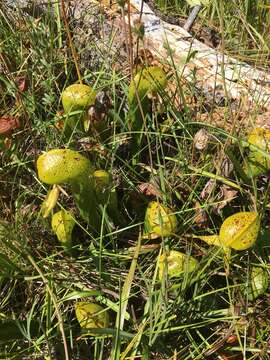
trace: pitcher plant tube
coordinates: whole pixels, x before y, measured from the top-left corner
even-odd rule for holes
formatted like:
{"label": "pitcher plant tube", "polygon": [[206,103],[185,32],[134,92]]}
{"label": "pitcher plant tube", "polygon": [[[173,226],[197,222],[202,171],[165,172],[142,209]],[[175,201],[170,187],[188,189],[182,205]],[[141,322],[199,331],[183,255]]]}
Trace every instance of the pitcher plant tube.
{"label": "pitcher plant tube", "polygon": [[249,281],[247,285],[248,286],[243,286],[242,291],[243,289],[243,294],[247,296],[248,300],[252,301],[256,299],[260,296],[264,294],[269,286],[269,275],[267,271],[268,270],[258,266],[252,266],[250,270],[249,277]]}
{"label": "pitcher plant tube", "polygon": [[87,221],[92,228],[97,230],[100,225],[100,216],[98,212],[97,202],[94,188],[93,173],[92,165],[89,160],[78,152],[68,149],[53,149],[39,156],[37,163],[38,176],[41,181],[47,184],[69,184],[71,188],[74,199],[77,206],[83,219]]}
{"label": "pitcher plant tube", "polygon": [[61,210],[53,214],[51,222],[52,230],[53,230],[62,246],[66,248],[70,248],[72,244],[72,233],[75,223],[74,217],[72,213],[68,211],[64,210]]}
{"label": "pitcher plant tube", "polygon": [[255,146],[269,154],[269,157],[264,156],[263,154],[257,151],[253,148],[251,149],[247,158],[245,162],[244,167],[245,172],[249,178],[261,175],[270,170],[270,131],[263,128],[255,128],[249,135],[248,139],[248,143]]}
{"label": "pitcher plant tube", "polygon": [[197,260],[191,256],[180,252],[178,251],[172,250],[160,256],[159,262],[158,267],[159,265],[159,279],[161,280],[163,277],[165,273],[167,273],[169,278],[178,277],[184,274],[185,273],[191,272],[195,270],[198,264]]}
{"label": "pitcher plant tube", "polygon": [[115,224],[122,225],[125,223],[124,218],[119,209],[119,207],[116,190],[113,181],[112,177],[110,173],[104,170],[98,170],[94,171],[94,184],[96,196],[98,201],[101,205],[106,206],[106,210],[109,216]]}
{"label": "pitcher plant tube", "polygon": [[[75,311],[76,317],[82,329],[98,329],[107,328],[109,325],[110,320],[108,311],[98,304],[89,302],[76,302],[74,308],[75,306]],[[89,332],[89,335],[95,336],[97,334]]]}
{"label": "pitcher plant tube", "polygon": [[87,121],[87,112],[90,106],[94,105],[95,101],[96,93],[90,86],[83,84],[72,84],[65,89],[62,93],[61,96],[64,111],[67,116],[64,127],[64,134],[69,138],[76,127],[79,130],[83,131],[86,125]]}
{"label": "pitcher plant tube", "polygon": [[148,205],[145,216],[144,227],[144,238],[150,238],[154,239],[160,237],[166,237],[172,235],[176,232],[177,228],[177,220],[176,216],[171,209],[156,201],[151,201]]}
{"label": "pitcher plant tube", "polygon": [[219,235],[201,236],[195,236],[202,240],[211,245],[221,246],[227,248],[231,248],[235,250],[245,250],[253,246],[258,236],[260,228],[260,219],[258,213],[254,212],[239,212],[232,215],[225,219],[220,228]]}
{"label": "pitcher plant tube", "polygon": [[150,109],[151,102],[149,96],[165,89],[167,84],[166,74],[160,67],[156,66],[151,66],[140,70],[134,77],[130,84],[129,88],[128,95],[130,130],[134,132],[132,140],[132,154],[134,155],[139,148],[140,143],[142,138],[142,132],[144,124],[144,118],[147,113],[149,113]]}

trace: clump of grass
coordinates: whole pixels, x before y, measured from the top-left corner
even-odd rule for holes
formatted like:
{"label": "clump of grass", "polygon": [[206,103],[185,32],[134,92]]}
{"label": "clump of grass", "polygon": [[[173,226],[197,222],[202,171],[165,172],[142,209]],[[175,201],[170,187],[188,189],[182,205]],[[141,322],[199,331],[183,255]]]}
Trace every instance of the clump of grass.
{"label": "clump of grass", "polygon": [[[105,116],[108,126],[106,137],[75,130],[67,141],[62,135],[60,94],[65,87],[78,79],[73,59],[65,45],[68,41],[66,31],[58,12],[53,7],[54,16],[47,10],[36,20],[23,13],[18,16],[1,12],[0,21],[2,52],[6,58],[0,75],[1,97],[1,115],[19,115],[23,127],[13,134],[11,147],[2,151],[0,201],[0,357],[14,359],[40,358],[55,359],[123,359],[140,357],[144,359],[187,359],[232,356],[255,358],[256,354],[268,354],[269,325],[268,287],[257,299],[249,299],[252,269],[253,265],[269,273],[269,178],[264,176],[248,180],[243,174],[242,163],[246,150],[243,145],[244,134],[193,121],[194,109],[186,103],[182,108],[176,100],[191,97],[194,87],[177,89],[173,95],[164,89],[152,99],[145,117],[144,127],[140,129],[141,141],[136,148],[139,161],[132,163],[130,116],[127,99],[130,78],[109,67],[106,53],[99,61],[100,67],[94,71],[82,73],[82,80],[99,91],[105,91],[110,99]],[[44,150],[66,147],[82,152],[92,161],[96,169],[107,169],[112,175],[119,202],[119,209],[123,216],[123,224],[116,226],[108,214],[105,201],[99,209],[102,219],[98,234],[93,234],[89,225],[79,214],[70,195],[70,187],[63,185],[55,211],[65,208],[72,211],[76,219],[71,248],[68,252],[57,242],[50,225],[50,219],[43,219],[40,213],[40,206],[49,188],[38,180],[35,166],[38,155]],[[193,234],[216,233],[225,218],[237,212],[255,210],[260,214],[262,230],[254,248],[241,252],[233,252],[229,262],[225,260],[222,248],[209,246],[193,238]],[[161,201],[176,217],[178,226],[171,235],[157,239],[144,238],[143,233],[144,214],[149,201]],[[90,336],[81,331],[73,305],[79,301],[96,302],[110,313],[110,327],[91,330]],[[199,262],[196,270],[170,278],[165,270],[159,278],[159,262],[163,254],[172,250],[179,251]],[[199,150],[195,147],[194,136],[203,126],[210,138],[207,149]],[[223,184],[237,191],[237,195],[225,206],[221,207]],[[19,94],[16,79],[22,76],[28,80],[28,89]],[[228,174],[222,169],[224,162],[235,165]],[[86,49],[77,48],[78,54]]]}

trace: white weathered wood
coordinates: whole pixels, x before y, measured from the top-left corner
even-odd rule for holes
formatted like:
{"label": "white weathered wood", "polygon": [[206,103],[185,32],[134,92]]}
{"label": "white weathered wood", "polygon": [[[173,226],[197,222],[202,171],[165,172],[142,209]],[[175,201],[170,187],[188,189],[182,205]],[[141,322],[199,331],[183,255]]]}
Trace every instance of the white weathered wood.
{"label": "white weathered wood", "polygon": [[[218,99],[222,98],[226,98],[226,92],[231,99],[240,100],[243,96],[251,105],[260,104],[270,111],[270,74],[266,72],[232,58],[226,55],[221,54],[218,50],[211,48],[197,40],[189,33],[179,26],[173,25],[161,20],[150,8],[143,0],[130,0],[132,7],[131,21],[134,22],[139,18],[141,7],[143,10],[141,19],[144,24],[145,29],[144,46],[148,48],[155,54],[162,59],[166,59],[171,62],[170,56],[172,56],[174,62],[181,72],[184,78],[193,82],[196,81],[196,86],[202,89],[207,95],[212,94]],[[104,0],[72,0],[70,3],[74,10],[75,17],[80,17],[80,13],[86,11],[90,4],[102,3]],[[47,0],[3,0],[7,5],[11,4],[17,8],[32,4],[46,6]],[[190,53],[197,54],[186,61],[187,58]],[[168,48],[170,49],[171,55],[169,53]]]}
{"label": "white weathered wood", "polygon": [[[239,100],[241,97],[245,97],[252,105],[258,104],[263,105],[268,109],[270,106],[270,74],[247,64],[225,55],[193,38],[192,35],[179,26],[173,25],[161,20],[150,8],[143,0],[130,0],[133,9],[131,17],[132,22],[137,21],[141,8],[143,9],[141,20],[144,24],[145,32],[144,45],[158,56],[166,59],[171,62],[168,47],[170,48],[174,63],[181,68],[185,64],[183,70],[183,76],[187,79],[194,81],[194,72],[196,75],[196,81],[197,85],[207,92],[226,97],[226,91],[230,98]],[[197,54],[186,62],[187,56],[195,51]]]}

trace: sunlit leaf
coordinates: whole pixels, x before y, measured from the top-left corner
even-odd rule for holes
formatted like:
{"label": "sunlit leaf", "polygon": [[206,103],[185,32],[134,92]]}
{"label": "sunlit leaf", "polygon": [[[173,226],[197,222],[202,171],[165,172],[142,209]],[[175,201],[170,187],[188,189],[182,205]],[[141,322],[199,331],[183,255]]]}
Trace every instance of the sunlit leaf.
{"label": "sunlit leaf", "polygon": [[[244,165],[244,169],[248,177],[254,177],[260,175],[264,173],[270,169],[270,158],[265,156],[261,153],[252,148],[248,156]],[[250,134],[248,138],[248,142],[253,145],[261,149],[270,154],[270,131],[263,128],[255,128]]]}
{"label": "sunlit leaf", "polygon": [[253,300],[260,296],[264,294],[269,285],[269,276],[266,270],[261,267],[253,266],[251,269],[250,277],[250,281],[247,290],[247,295],[249,300]]}
{"label": "sunlit leaf", "polygon": [[254,212],[239,212],[227,218],[223,223],[220,229],[220,234],[219,234],[221,242],[224,245],[232,248],[236,250],[244,250],[251,247],[255,242],[257,238],[259,232],[260,226],[260,221],[258,213]]}
{"label": "sunlit leaf", "polygon": [[135,76],[129,87],[128,100],[130,105],[134,104],[134,101],[137,105],[137,93],[141,102],[147,94],[154,93],[158,92],[159,89],[164,89],[167,84],[166,75],[162,68],[156,66],[152,66],[144,69],[138,72]]}
{"label": "sunlit leaf", "polygon": [[182,253],[178,251],[171,250],[169,253],[164,253],[164,254],[160,256],[159,263],[159,279],[162,279],[167,268],[167,271],[169,278],[176,277],[178,277],[184,274],[184,273],[191,272],[197,267],[198,263],[196,259],[189,255]]}
{"label": "sunlit leaf", "polygon": [[231,248],[237,250],[244,250],[250,248],[255,242],[258,236],[260,228],[260,219],[258,213],[254,212],[241,212],[234,214],[225,219],[221,226],[220,230],[219,235],[197,236],[197,237],[205,242],[210,245],[221,246],[225,248]]}
{"label": "sunlit leaf", "polygon": [[81,328],[85,329],[106,328],[109,326],[109,316],[108,311],[104,309],[99,305],[95,303],[85,302],[78,302],[74,305],[75,309],[75,313],[78,321],[81,327]]}
{"label": "sunlit leaf", "polygon": [[72,233],[75,223],[74,216],[69,212],[65,210],[60,210],[60,211],[56,213],[53,215],[51,225],[54,232],[56,234],[59,241],[62,245],[66,246],[70,246],[72,242]]}
{"label": "sunlit leaf", "polygon": [[148,205],[145,216],[145,233],[144,237],[148,237],[155,238],[165,236],[169,236],[176,232],[177,226],[177,219],[175,215],[172,210],[156,201],[152,201]]}
{"label": "sunlit leaf", "polygon": [[59,195],[59,187],[56,185],[54,185],[52,190],[49,191],[41,207],[41,210],[43,218],[47,218],[55,206],[57,202]]}
{"label": "sunlit leaf", "polygon": [[211,1],[212,0],[186,0],[186,1],[190,7],[193,7],[198,5],[205,6],[205,7],[209,5]]}

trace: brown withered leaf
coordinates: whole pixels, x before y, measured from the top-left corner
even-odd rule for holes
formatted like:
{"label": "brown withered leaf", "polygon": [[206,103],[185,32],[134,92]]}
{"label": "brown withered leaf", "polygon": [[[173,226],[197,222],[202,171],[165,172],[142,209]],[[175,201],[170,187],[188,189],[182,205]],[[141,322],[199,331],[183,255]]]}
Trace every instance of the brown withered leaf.
{"label": "brown withered leaf", "polygon": [[22,92],[23,92],[27,91],[28,87],[28,85],[27,78],[25,76],[21,76],[16,79],[16,83],[19,91]]}
{"label": "brown withered leaf", "polygon": [[226,205],[237,197],[238,191],[231,187],[227,185],[223,184],[220,188],[220,197],[221,201],[216,205],[213,207],[213,211],[219,214],[220,212]]}
{"label": "brown withered leaf", "polygon": [[14,129],[18,129],[20,127],[20,123],[18,118],[16,117],[8,116],[4,116],[0,118],[0,137],[1,135],[6,136],[10,136],[12,132]]}
{"label": "brown withered leaf", "polygon": [[161,198],[161,193],[155,185],[149,182],[146,182],[139,184],[137,187],[138,192],[148,197],[156,197]]}
{"label": "brown withered leaf", "polygon": [[53,127],[60,131],[62,131],[64,128],[64,124],[65,122],[63,116],[64,116],[64,112],[62,109],[61,111],[57,111],[54,124],[49,126],[52,127]]}
{"label": "brown withered leaf", "polygon": [[211,180],[208,180],[202,191],[200,195],[201,199],[205,200],[206,199],[209,197],[214,190],[216,183],[217,182],[213,179],[209,179]]}
{"label": "brown withered leaf", "polygon": [[4,140],[4,146],[6,150],[9,150],[11,148],[12,144],[12,138],[8,137],[7,136]]}
{"label": "brown withered leaf", "polygon": [[108,9],[106,10],[109,11],[109,9],[112,11],[112,15],[115,11],[116,13],[119,9],[118,3],[116,1],[106,0],[98,0],[100,1],[100,5]]}
{"label": "brown withered leaf", "polygon": [[149,66],[154,66],[161,67],[166,73],[171,72],[171,68],[169,65],[162,63],[158,57],[153,55],[153,54],[149,49],[145,48],[140,48],[137,55],[134,60],[134,63],[136,71],[137,72],[142,68]]}
{"label": "brown withered leaf", "polygon": [[84,151],[88,151],[95,152],[101,156],[102,157],[106,157],[108,156],[108,152],[106,148],[100,143],[93,138],[91,137],[86,137],[78,140],[78,143]]}
{"label": "brown withered leaf", "polygon": [[230,335],[226,341],[226,343],[231,344],[236,344],[238,342],[238,338],[236,334],[231,334],[233,335]]}
{"label": "brown withered leaf", "polygon": [[64,128],[64,120],[60,119],[56,121],[53,127],[55,127],[57,130],[62,131]]}
{"label": "brown withered leaf", "polygon": [[105,91],[99,91],[96,96],[95,103],[94,105],[90,106],[90,107],[88,111],[88,117],[90,122],[93,123],[98,123],[102,121],[108,112],[112,105],[111,100],[108,93]]}
{"label": "brown withered leaf", "polygon": [[[233,125],[235,125],[237,129],[242,129],[240,128],[246,127],[248,114],[248,111],[242,111],[238,108],[229,112],[227,107],[217,106],[213,111],[209,112],[202,112],[198,111],[196,114],[197,121],[214,125],[223,129],[230,131]],[[212,96],[211,91],[206,89],[210,96],[209,102],[213,100]],[[220,96],[217,90],[215,96],[218,97]]]}
{"label": "brown withered leaf", "polygon": [[149,66],[153,65],[154,57],[150,50],[149,50],[146,48],[141,48],[143,49],[139,49],[138,54],[135,58],[134,61],[134,65],[137,67]]}
{"label": "brown withered leaf", "polygon": [[196,200],[195,207],[195,214],[194,221],[197,226],[202,229],[207,228],[209,225],[209,220],[206,210],[202,208],[200,203],[197,201]]}
{"label": "brown withered leaf", "polygon": [[201,151],[207,148],[209,141],[209,137],[210,139],[209,133],[203,128],[201,128],[195,135],[193,141],[194,145],[196,149]]}
{"label": "brown withered leaf", "polygon": [[62,111],[57,111],[53,120],[53,123],[48,125],[51,128],[53,128],[61,132],[63,131],[65,123],[65,117],[64,110],[60,110]]}
{"label": "brown withered leaf", "polygon": [[221,164],[219,158],[217,161],[215,158],[214,163],[221,176],[228,178],[233,170],[234,167],[233,164],[230,159],[226,156],[224,156],[221,162]]}

